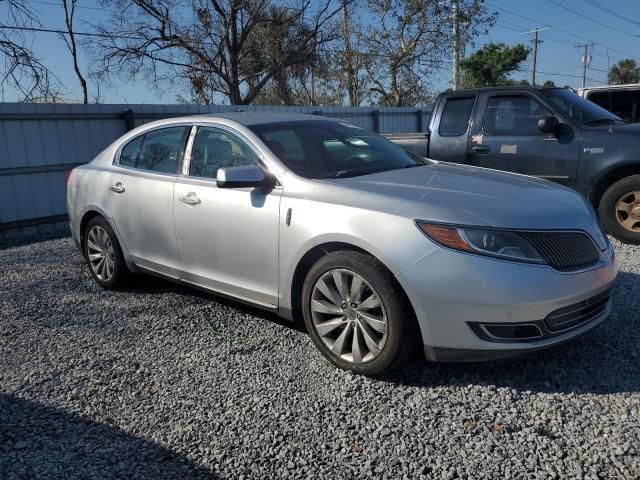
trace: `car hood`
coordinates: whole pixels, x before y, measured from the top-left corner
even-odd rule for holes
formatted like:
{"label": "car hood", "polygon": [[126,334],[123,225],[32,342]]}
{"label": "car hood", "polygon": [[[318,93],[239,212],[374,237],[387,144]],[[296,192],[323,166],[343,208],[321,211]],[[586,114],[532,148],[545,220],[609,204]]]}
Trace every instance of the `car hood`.
{"label": "car hood", "polygon": [[592,232],[597,222],[592,209],[581,196],[568,188],[546,181],[530,177],[481,168],[439,162],[432,165],[390,171],[351,178],[326,180],[333,186],[341,190],[340,195],[350,205],[428,221],[469,225],[521,229],[579,229]]}

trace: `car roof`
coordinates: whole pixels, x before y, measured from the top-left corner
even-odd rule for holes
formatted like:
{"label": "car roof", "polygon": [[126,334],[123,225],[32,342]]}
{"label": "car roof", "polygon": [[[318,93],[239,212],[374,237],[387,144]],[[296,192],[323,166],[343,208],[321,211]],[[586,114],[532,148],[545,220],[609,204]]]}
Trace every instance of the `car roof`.
{"label": "car roof", "polygon": [[318,115],[292,112],[255,111],[248,111],[246,112],[223,112],[203,115],[200,117],[217,118],[222,118],[234,121],[246,126],[259,125],[274,123],[279,123],[293,121],[300,121],[327,120],[327,117],[322,117]]}
{"label": "car roof", "polygon": [[475,94],[483,92],[500,91],[539,91],[557,89],[564,89],[566,88],[557,86],[545,87],[541,86],[521,85],[511,85],[509,86],[487,87],[483,87],[463,89],[455,90],[455,91],[450,89],[444,92],[443,91],[443,95],[464,94]]}

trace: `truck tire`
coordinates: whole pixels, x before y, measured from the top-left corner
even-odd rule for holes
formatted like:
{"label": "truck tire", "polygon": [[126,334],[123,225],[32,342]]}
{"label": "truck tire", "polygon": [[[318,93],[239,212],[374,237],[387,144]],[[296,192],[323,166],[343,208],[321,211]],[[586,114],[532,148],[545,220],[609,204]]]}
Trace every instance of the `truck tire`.
{"label": "truck tire", "polygon": [[601,223],[606,232],[622,242],[632,244],[640,244],[640,175],[634,175],[624,178],[614,183],[606,190],[601,199],[599,204],[598,211]]}

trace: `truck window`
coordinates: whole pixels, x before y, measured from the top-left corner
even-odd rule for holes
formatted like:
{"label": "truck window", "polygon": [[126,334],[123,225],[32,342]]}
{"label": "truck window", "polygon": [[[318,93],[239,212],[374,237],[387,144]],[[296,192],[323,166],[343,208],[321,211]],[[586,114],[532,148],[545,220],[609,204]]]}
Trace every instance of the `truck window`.
{"label": "truck window", "polygon": [[442,136],[460,136],[466,134],[468,127],[475,99],[474,97],[454,97],[446,100],[440,122],[439,133]]}
{"label": "truck window", "polygon": [[538,120],[543,117],[552,115],[545,107],[536,100],[528,96],[499,96],[489,98],[487,105],[483,126],[484,134],[493,135],[532,136],[541,134],[537,127]]}

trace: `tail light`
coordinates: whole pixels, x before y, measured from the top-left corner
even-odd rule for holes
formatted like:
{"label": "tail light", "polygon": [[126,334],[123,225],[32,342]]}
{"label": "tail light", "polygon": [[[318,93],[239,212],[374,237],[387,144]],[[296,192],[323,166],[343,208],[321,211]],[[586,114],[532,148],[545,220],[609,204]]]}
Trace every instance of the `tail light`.
{"label": "tail light", "polygon": [[73,170],[74,169],[69,169],[66,173],[66,177],[65,181],[67,189],[69,187],[69,183]]}

